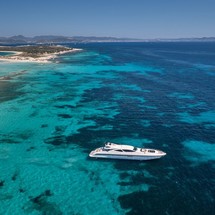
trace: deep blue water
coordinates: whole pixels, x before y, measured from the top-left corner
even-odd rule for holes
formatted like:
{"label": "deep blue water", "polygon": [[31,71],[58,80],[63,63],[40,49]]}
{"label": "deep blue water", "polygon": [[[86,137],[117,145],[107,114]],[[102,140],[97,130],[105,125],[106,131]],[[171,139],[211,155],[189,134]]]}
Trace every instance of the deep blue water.
{"label": "deep blue water", "polygon": [[[41,65],[37,64],[22,63],[16,64],[0,63],[0,195],[0,214],[112,214],[145,215],[164,214],[179,215],[183,214],[202,215],[215,214],[215,88],[215,43],[187,43],[116,43],[70,44],[70,46],[82,48],[82,52],[60,56],[55,63]],[[101,146],[106,141],[160,149],[167,152],[167,156],[159,160],[144,162],[109,160],[96,160],[88,158],[89,151]]]}

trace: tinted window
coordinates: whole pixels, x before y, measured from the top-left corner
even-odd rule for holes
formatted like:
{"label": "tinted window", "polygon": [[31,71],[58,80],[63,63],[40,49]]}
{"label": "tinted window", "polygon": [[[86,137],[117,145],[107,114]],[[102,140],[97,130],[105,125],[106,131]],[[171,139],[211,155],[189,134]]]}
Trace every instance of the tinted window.
{"label": "tinted window", "polygon": [[148,152],[153,153],[155,153],[155,150],[148,150]]}

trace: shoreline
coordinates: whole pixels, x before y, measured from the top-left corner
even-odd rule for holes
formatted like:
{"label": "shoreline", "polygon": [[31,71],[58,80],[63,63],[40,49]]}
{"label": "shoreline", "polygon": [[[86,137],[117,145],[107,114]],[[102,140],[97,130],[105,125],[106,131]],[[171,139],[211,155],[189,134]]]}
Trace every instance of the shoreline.
{"label": "shoreline", "polygon": [[[0,56],[0,62],[6,62],[17,63],[21,62],[26,63],[50,63],[53,61],[50,61],[54,59],[59,56],[57,55],[61,55],[63,54],[75,52],[82,51],[82,49],[75,48],[71,48],[73,49],[67,50],[56,52],[45,54],[41,54],[41,56],[37,57],[19,56],[23,54],[23,52],[17,51],[9,51],[7,52],[11,52],[15,53],[15,54],[8,56]],[[7,51],[2,51],[2,52],[6,52]]]}

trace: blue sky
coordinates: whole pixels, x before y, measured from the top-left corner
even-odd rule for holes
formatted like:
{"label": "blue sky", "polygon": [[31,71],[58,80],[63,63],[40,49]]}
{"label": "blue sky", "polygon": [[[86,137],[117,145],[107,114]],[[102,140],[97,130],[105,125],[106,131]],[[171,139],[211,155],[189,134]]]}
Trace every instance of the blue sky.
{"label": "blue sky", "polygon": [[22,34],[26,36],[45,35],[85,36],[107,36],[124,37],[148,39],[159,38],[203,37],[215,36],[215,0],[1,0],[0,5],[0,36],[10,36]]}

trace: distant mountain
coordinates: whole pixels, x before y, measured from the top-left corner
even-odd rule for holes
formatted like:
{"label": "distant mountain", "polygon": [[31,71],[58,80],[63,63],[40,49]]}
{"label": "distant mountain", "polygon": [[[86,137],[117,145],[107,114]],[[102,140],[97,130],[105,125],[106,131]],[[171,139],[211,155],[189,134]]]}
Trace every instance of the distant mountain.
{"label": "distant mountain", "polygon": [[202,37],[200,38],[180,38],[170,39],[172,38],[168,39],[158,39],[155,41],[172,42],[205,42],[203,41],[208,42],[206,41],[210,42],[215,41],[215,37]]}
{"label": "distant mountain", "polygon": [[0,39],[0,43],[26,43],[26,40],[27,42],[30,38],[25,37],[21,35],[16,35],[18,36],[7,37],[9,38],[5,37],[1,37]]}
{"label": "distant mountain", "polygon": [[138,41],[142,41],[138,39],[123,38],[107,37],[98,37],[90,36],[92,37],[76,36],[70,37],[64,36],[60,36],[46,35],[31,37],[26,37],[22,35],[16,35],[18,36],[6,37],[0,37],[0,43],[3,44],[12,44],[27,43],[25,44],[32,43],[77,43],[96,42],[123,42]]}
{"label": "distant mountain", "polygon": [[18,36],[6,37],[0,37],[0,44],[32,44],[63,43],[80,43],[101,42],[188,42],[195,41],[193,42],[211,41],[215,41],[215,37],[214,37],[191,38],[167,39],[138,39],[126,38],[106,37],[98,37],[92,36],[88,37],[80,36],[76,36],[70,37],[64,36],[44,35],[32,37],[26,37],[22,35],[16,35]]}
{"label": "distant mountain", "polygon": [[23,35],[16,35],[18,36],[14,36],[10,37],[10,39],[15,40],[26,40],[28,38],[23,36]]}

